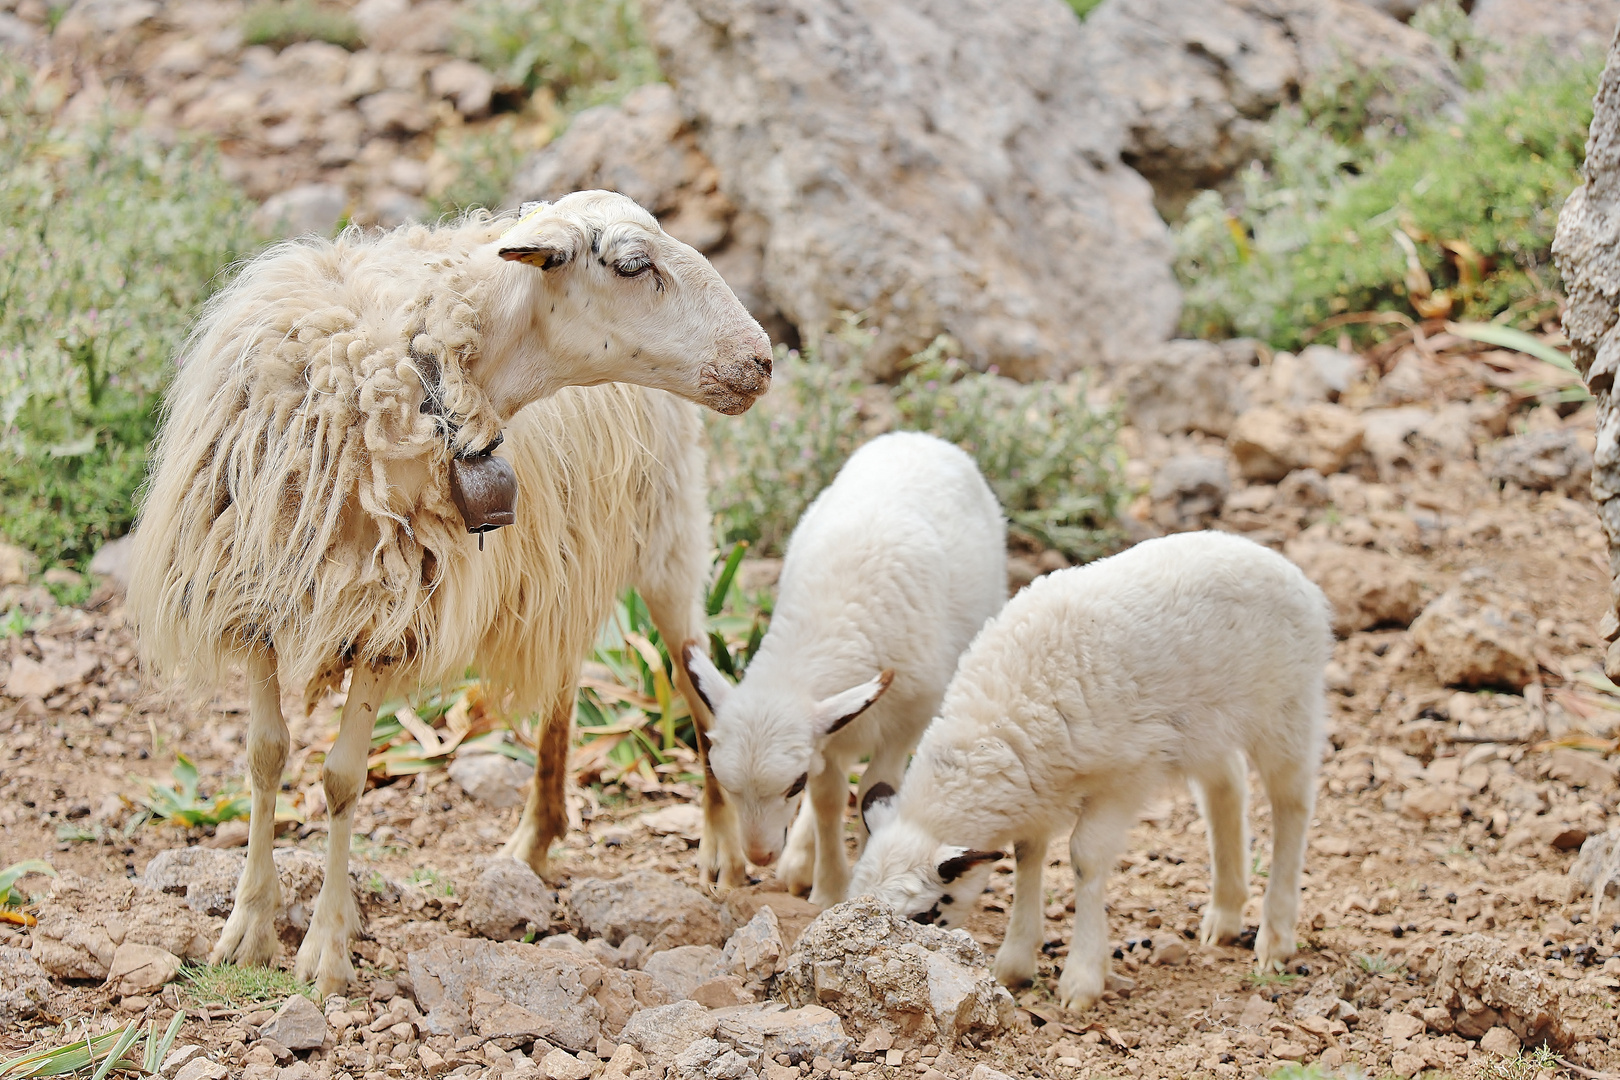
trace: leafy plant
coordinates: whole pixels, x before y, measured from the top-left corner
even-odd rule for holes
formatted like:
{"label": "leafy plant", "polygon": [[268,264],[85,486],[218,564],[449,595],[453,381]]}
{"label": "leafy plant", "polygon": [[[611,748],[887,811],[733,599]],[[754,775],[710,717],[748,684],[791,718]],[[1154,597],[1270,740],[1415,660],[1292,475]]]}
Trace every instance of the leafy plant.
{"label": "leafy plant", "polygon": [[1499,1058],[1489,1055],[1481,1062],[1477,1074],[1480,1080],[1532,1080],[1539,1076],[1556,1075],[1564,1070],[1558,1057],[1544,1045],[1533,1050],[1507,1058]]}
{"label": "leafy plant", "polygon": [[189,828],[248,818],[252,801],[233,784],[228,784],[212,796],[201,794],[199,773],[194,763],[184,753],[179,753],[171,774],[174,780],[172,786],[153,780],[136,777],[147,789],[147,795],[140,800],[152,816]]}
{"label": "leafy plant", "polygon": [[0,528],[10,541],[36,552],[44,564],[83,566],[102,543],[126,532],[134,516],[134,494],[144,478],[146,447],[155,432],[160,396],[172,369],[172,359],[196,310],[217,283],[218,272],[253,247],[246,202],[221,175],[211,146],[185,136],[167,145],[136,129],[133,119],[107,114],[67,130],[56,128],[54,88],[0,60],[0,274]]}
{"label": "leafy plant", "polygon": [[444,126],[437,132],[433,168],[437,181],[429,193],[432,213],[457,214],[476,207],[498,208],[506,197],[518,167],[527,154],[543,145],[551,129],[532,117],[506,113],[478,126]]}
{"label": "leafy plant", "polygon": [[414,885],[433,895],[446,896],[455,896],[454,884],[440,872],[430,867],[418,867],[412,870],[407,880],[409,884]]}
{"label": "leafy plant", "polygon": [[636,86],[659,80],[659,70],[640,23],[634,0],[476,0],[458,23],[459,51],[501,75],[507,83],[532,91],[547,86],[569,111],[616,99]]}
{"label": "leafy plant", "polygon": [[1285,987],[1298,980],[1300,976],[1292,972],[1268,970],[1256,970],[1245,973],[1244,982],[1251,987],[1257,988],[1266,987]]}
{"label": "leafy plant", "polygon": [[50,1049],[32,1052],[0,1064],[0,1080],[75,1074],[96,1065],[90,1080],[102,1080],[114,1069],[135,1071],[143,1075],[156,1075],[163,1061],[167,1056],[185,1019],[184,1011],[177,1011],[160,1037],[154,1021],[148,1021],[143,1034],[137,1020],[98,1035],[90,1035]]}
{"label": "leafy plant", "polygon": [[15,863],[0,871],[0,923],[29,926],[36,924],[36,918],[20,909],[30,899],[15,886],[21,878],[30,874],[38,874],[54,877],[58,876],[53,867],[43,860],[33,859]]}
{"label": "leafy plant", "polygon": [[1331,321],[1358,324],[1362,313],[1387,312],[1398,320],[1443,317],[1537,325],[1557,313],[1556,275],[1549,256],[1558,208],[1578,180],[1598,66],[1579,64],[1530,66],[1523,82],[1481,96],[1465,107],[1460,119],[1442,114],[1386,138],[1352,144],[1327,121],[1311,119],[1301,107],[1282,108],[1270,123],[1271,161],[1245,169],[1232,199],[1209,191],[1196,196],[1176,232],[1179,273],[1187,289],[1184,328],[1201,336],[1257,335],[1280,347],[1297,348]]}
{"label": "leafy plant", "polygon": [[1097,7],[1101,4],[1103,0],[1068,0],[1069,5],[1082,21]]}
{"label": "leafy plant", "polygon": [[30,631],[34,620],[19,606],[13,606],[0,621],[0,639],[20,636]]}
{"label": "leafy plant", "polygon": [[1367,954],[1357,954],[1354,959],[1363,972],[1374,975],[1392,975],[1402,970],[1404,966],[1381,955]]}
{"label": "leafy plant", "polygon": [[315,987],[311,984],[300,982],[290,972],[272,967],[220,964],[183,967],[180,974],[179,992],[188,1000],[198,1005],[241,1007],[261,1002],[282,1000],[296,993],[319,1003]]}
{"label": "leafy plant", "polygon": [[311,41],[328,42],[352,51],[363,45],[358,26],[351,15],[343,9],[307,0],[265,0],[253,5],[243,16],[241,25],[243,40],[247,45],[266,45],[278,50],[296,43]]}

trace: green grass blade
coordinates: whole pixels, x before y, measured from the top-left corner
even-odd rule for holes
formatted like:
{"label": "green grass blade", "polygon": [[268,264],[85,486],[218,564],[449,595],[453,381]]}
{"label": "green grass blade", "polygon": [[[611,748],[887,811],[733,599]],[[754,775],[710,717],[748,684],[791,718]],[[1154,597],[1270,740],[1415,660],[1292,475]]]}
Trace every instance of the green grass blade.
{"label": "green grass blade", "polygon": [[747,548],[747,542],[738,540],[727,557],[713,588],[706,601],[706,613],[711,618],[719,614],[730,591],[736,574]]}
{"label": "green grass blade", "polygon": [[168,1056],[186,1016],[184,1010],[177,1010],[154,1053],[152,1043],[149,1037],[146,1049],[147,1072],[157,1073],[162,1063]]}
{"label": "green grass blade", "polygon": [[116,1064],[120,1062],[127,1051],[139,1034],[139,1028],[136,1022],[131,1021],[124,1029],[113,1049],[93,1075],[91,1080],[103,1080]]}
{"label": "green grass blade", "polygon": [[1568,355],[1526,332],[1515,328],[1494,323],[1447,323],[1446,328],[1450,332],[1469,339],[1528,354],[1573,374],[1580,374]]}

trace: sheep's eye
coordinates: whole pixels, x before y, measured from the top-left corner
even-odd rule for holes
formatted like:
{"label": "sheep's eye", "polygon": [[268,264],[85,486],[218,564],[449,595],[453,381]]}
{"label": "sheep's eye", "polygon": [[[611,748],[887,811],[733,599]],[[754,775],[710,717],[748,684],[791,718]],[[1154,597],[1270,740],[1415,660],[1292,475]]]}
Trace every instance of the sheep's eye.
{"label": "sheep's eye", "polygon": [[640,275],[649,269],[652,265],[650,260],[641,256],[632,256],[615,262],[614,269],[617,274],[623,277],[632,278]]}
{"label": "sheep's eye", "polygon": [[785,794],[784,798],[791,798],[797,795],[803,791],[807,783],[807,772],[799,776]]}

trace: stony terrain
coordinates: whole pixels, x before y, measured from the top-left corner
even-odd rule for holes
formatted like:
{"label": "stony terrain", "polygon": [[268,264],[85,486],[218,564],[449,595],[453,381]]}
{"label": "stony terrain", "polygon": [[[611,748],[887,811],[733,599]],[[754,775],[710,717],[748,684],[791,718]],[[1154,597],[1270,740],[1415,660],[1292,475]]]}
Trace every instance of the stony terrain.
{"label": "stony terrain", "polygon": [[[354,883],[368,916],[354,997],[283,1019],[264,1007],[200,1009],[172,968],[204,956],[227,910],[245,830],[125,829],[138,776],[165,777],[177,748],[196,759],[208,791],[239,771],[246,702],[238,692],[197,704],[145,685],[113,585],[103,584],[83,609],[57,608],[39,585],[10,584],[0,602],[41,614],[33,630],[0,645],[0,863],[43,856],[64,876],[24,880],[39,895],[39,927],[1,929],[0,972],[4,1053],[48,1037],[54,1016],[93,1026],[189,1008],[181,1042],[234,1075],[658,1075],[928,1075],[965,1076],[981,1065],[1017,1075],[1265,1075],[1285,1062],[1359,1063],[1372,1072],[1467,1071],[1546,1038],[1573,1067],[1615,1072],[1620,920],[1613,898],[1597,920],[1573,864],[1602,844],[1620,794],[1613,755],[1620,695],[1601,675],[1605,542],[1585,491],[1593,409],[1555,400],[1567,374],[1515,353],[1482,349],[1436,330],[1426,338],[1364,358],[1326,348],[1273,356],[1251,345],[1180,343],[1145,358],[1120,378],[1133,469],[1148,489],[1133,511],[1140,533],[1209,524],[1282,547],[1331,593],[1343,635],[1332,663],[1330,732],[1306,877],[1301,953],[1288,974],[1256,978],[1244,947],[1200,947],[1191,939],[1208,887],[1203,830],[1189,795],[1172,790],[1146,814],[1109,890],[1117,987],[1093,1013],[1074,1017],[1054,1007],[1073,890],[1062,845],[1054,845],[1047,877],[1048,948],[1036,984],[1006,1000],[987,983],[980,955],[947,935],[848,905],[794,949],[815,909],[761,885],[714,900],[697,890],[690,784],[580,791],[552,889],[493,855],[514,820],[520,769],[488,755],[373,787],[361,800]],[[287,795],[308,821],[287,826],[277,854],[289,903],[285,960],[309,914],[324,833],[314,751],[333,735],[335,696],[298,721]],[[1010,902],[1011,872],[998,873],[971,932],[993,952]],[[1256,798],[1255,903],[1265,870],[1267,810]],[[856,962],[848,950],[899,958],[939,954],[933,967]],[[1062,563],[1051,553],[1014,558],[1020,579]],[[777,1015],[752,1003],[781,1000],[797,1010]],[[864,983],[826,986],[827,969]]]}

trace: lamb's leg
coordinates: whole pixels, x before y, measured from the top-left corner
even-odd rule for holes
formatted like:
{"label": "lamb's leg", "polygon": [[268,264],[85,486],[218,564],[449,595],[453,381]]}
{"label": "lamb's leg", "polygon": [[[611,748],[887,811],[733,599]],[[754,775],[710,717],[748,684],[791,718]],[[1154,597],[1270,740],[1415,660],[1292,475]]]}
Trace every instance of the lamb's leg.
{"label": "lamb's leg", "polygon": [[1060,1002],[1064,1008],[1077,1011],[1091,1007],[1104,992],[1109,965],[1110,951],[1105,901],[1107,876],[1123,848],[1141,798],[1112,794],[1087,800],[1070,841],[1071,861],[1075,876],[1075,924],[1068,957],[1059,981]]}
{"label": "lamb's leg", "polygon": [[1194,787],[1199,797],[1209,834],[1212,869],[1211,899],[1202,918],[1200,941],[1206,945],[1231,943],[1239,937],[1243,928],[1242,911],[1248,896],[1247,770],[1243,754],[1235,751],[1194,778]]}
{"label": "lamb's leg", "polygon": [[249,655],[247,663],[250,709],[247,738],[251,799],[251,810],[247,861],[238,883],[233,908],[220,939],[210,954],[209,963],[235,962],[246,965],[267,965],[275,959],[279,947],[274,923],[281,906],[280,884],[272,856],[276,800],[289,748],[289,734],[281,710],[276,664],[273,654],[257,650]]}
{"label": "lamb's leg", "polygon": [[354,810],[364,786],[372,726],[389,682],[387,671],[355,664],[336,740],[324,763],[323,778],[329,818],[328,845],[324,878],[310,925],[296,958],[295,976],[302,981],[314,982],[321,998],[344,991],[355,975],[349,956],[350,939],[359,928],[358,910],[350,886],[348,870]]}
{"label": "lamb's leg", "polygon": [[1261,969],[1280,968],[1295,952],[1295,929],[1298,917],[1300,885],[1309,824],[1314,806],[1314,760],[1288,759],[1280,753],[1274,758],[1265,758],[1258,762],[1272,811],[1273,833],[1272,857],[1263,905],[1261,923],[1255,946],[1256,960]]}
{"label": "lamb's leg", "polygon": [[529,784],[524,810],[518,825],[502,850],[502,854],[527,864],[541,877],[548,876],[550,847],[567,829],[566,801],[576,677],[567,680],[567,687],[544,713],[536,747],[536,767]]}
{"label": "lamb's leg", "polygon": [[796,895],[808,894],[813,884],[816,855],[816,815],[810,799],[806,797],[801,804],[784,847],[784,852],[777,866],[776,876],[786,890]]}
{"label": "lamb's leg", "polygon": [[829,907],[845,899],[849,882],[849,869],[844,844],[844,818],[849,796],[846,762],[828,757],[824,762],[822,770],[809,780],[808,791],[815,819],[816,845],[814,881],[809,898],[811,903],[823,907]]}
{"label": "lamb's leg", "polygon": [[1007,986],[1020,986],[1033,982],[1039,950],[1043,939],[1043,872],[1048,838],[1043,836],[1037,839],[1024,839],[1015,843],[1014,850],[1016,860],[1015,893],[1004,940],[995,957],[994,971],[998,981]]}
{"label": "lamb's leg", "polygon": [[[912,747],[884,743],[873,754],[871,760],[862,776],[857,792],[856,807],[864,806],[867,792],[880,782],[888,784],[892,790],[898,791],[903,779],[906,762]],[[857,814],[855,824],[857,843],[857,856],[863,851],[868,835],[864,820]]]}

